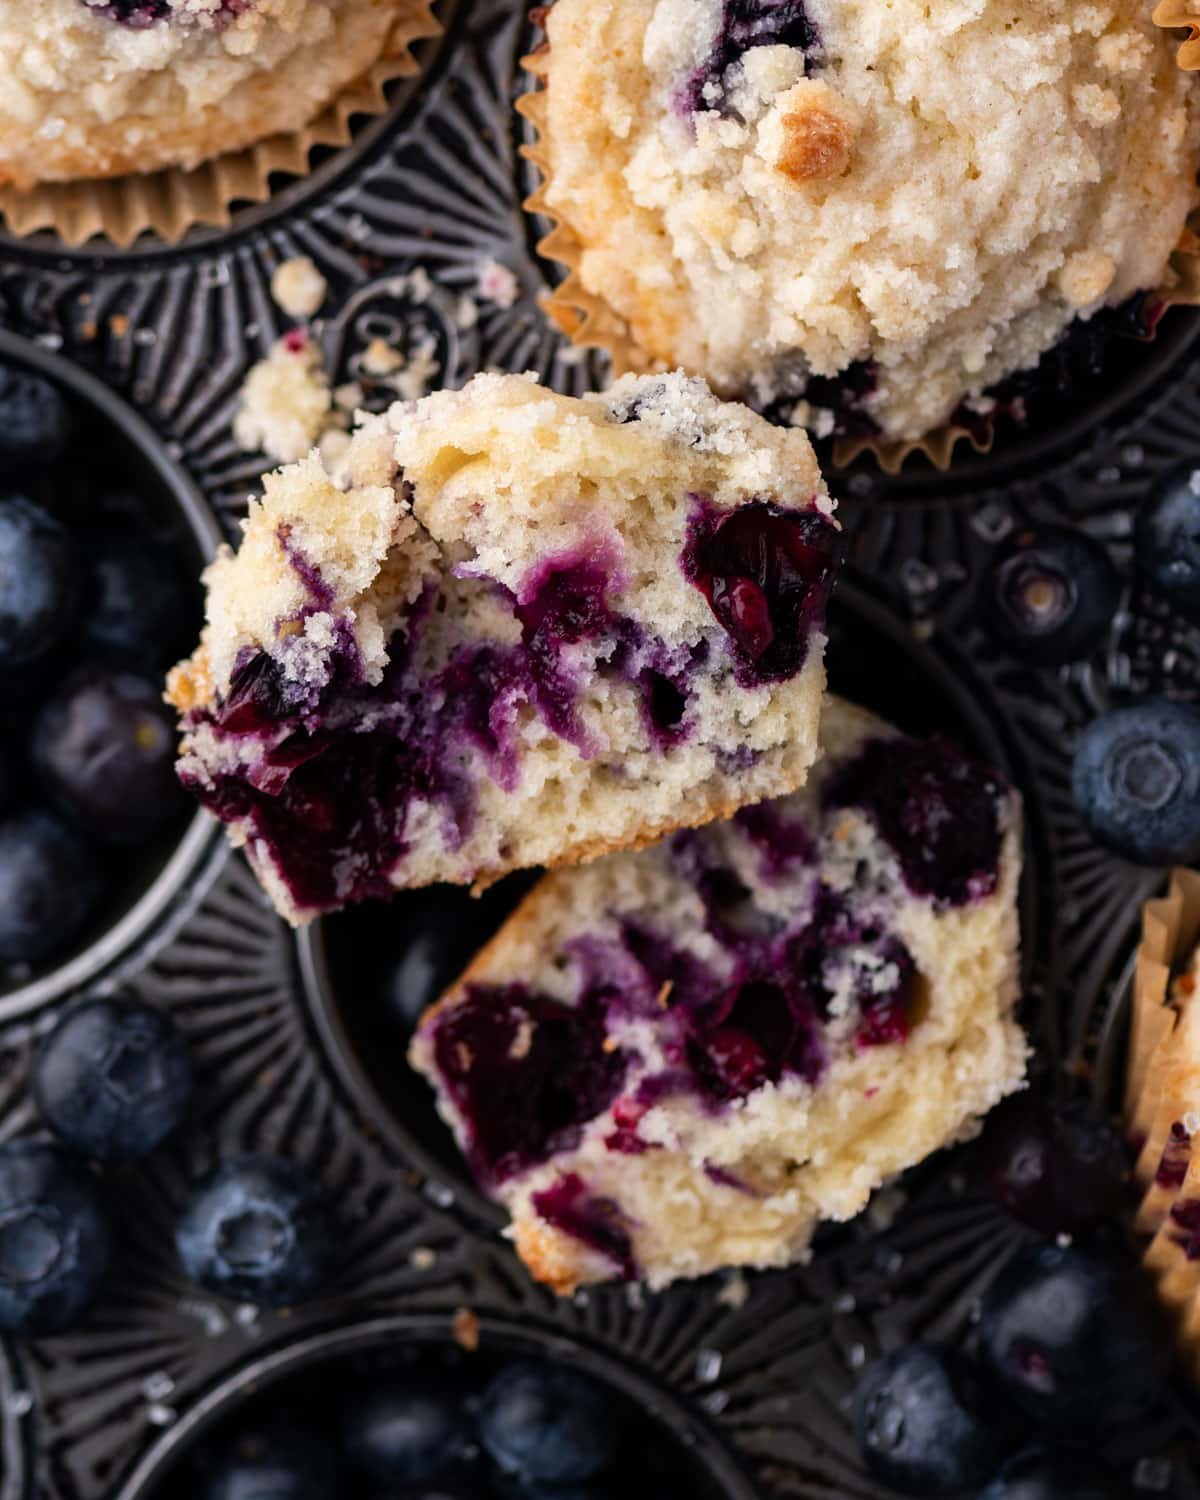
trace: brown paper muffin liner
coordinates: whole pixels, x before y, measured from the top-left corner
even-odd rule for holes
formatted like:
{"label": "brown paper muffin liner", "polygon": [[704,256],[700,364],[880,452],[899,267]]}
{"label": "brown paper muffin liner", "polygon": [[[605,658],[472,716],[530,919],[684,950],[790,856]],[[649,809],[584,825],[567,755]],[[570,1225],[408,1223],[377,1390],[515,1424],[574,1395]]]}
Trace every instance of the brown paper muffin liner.
{"label": "brown paper muffin liner", "polygon": [[298,178],[309,173],[311,153],[317,147],[343,147],[351,141],[351,122],[357,116],[381,114],[387,107],[386,87],[393,79],[415,75],[420,70],[411,48],[416,41],[440,35],[442,28],[432,11],[432,0],[410,0],[406,12],[397,17],[384,55],[358,80],[344,91],[304,130],[273,135],[242,150],[222,154],[191,169],[176,168],[103,180],[45,184],[26,190],[0,185],[0,215],[10,233],[20,236],[52,229],[66,245],[76,247],[97,236],[125,248],[147,231],[172,244],[195,226],[226,227],[231,221],[233,204],[265,201],[270,195],[270,176],[279,172]]}
{"label": "brown paper muffin liner", "polygon": [[1142,937],[1136,960],[1125,1100],[1125,1128],[1139,1150],[1133,1176],[1140,1196],[1134,1227],[1144,1244],[1143,1263],[1155,1279],[1161,1298],[1176,1319],[1180,1351],[1194,1375],[1200,1379],[1200,996],[1193,961],[1200,938],[1200,871],[1176,869],[1167,896],[1146,903],[1142,915]]}
{"label": "brown paper muffin liner", "polygon": [[[538,81],[536,87],[516,100],[516,109],[535,128],[535,140],[520,149],[541,173],[541,184],[525,201],[524,208],[552,220],[552,229],[537,243],[539,252],[566,268],[566,277],[541,299],[544,314],[575,344],[605,350],[611,357],[614,378],[628,372],[643,373],[666,368],[637,345],[624,318],[605,301],[585,288],[578,269],[584,248],[575,230],[550,207],[545,196],[551,175],[545,90],[549,69],[549,42],[544,42],[521,63]],[[865,452],[873,455],[884,473],[896,474],[913,454],[922,454],[937,469],[946,471],[960,442],[969,444],[978,454],[990,452],[994,437],[958,424],[947,424],[914,441],[854,436],[836,437],[833,450],[834,465],[844,467]],[[1154,294],[1165,309],[1174,305],[1200,306],[1200,228],[1200,208],[1194,217],[1196,230],[1189,226],[1171,260],[1168,279]],[[537,25],[550,7],[546,5],[530,14]],[[1200,67],[1200,41],[1195,65]]]}
{"label": "brown paper muffin liner", "polygon": [[1188,29],[1190,36],[1180,44],[1176,59],[1180,67],[1188,71],[1200,69],[1200,4],[1195,0],[1159,0],[1152,17],[1155,24],[1164,29],[1173,30]]}

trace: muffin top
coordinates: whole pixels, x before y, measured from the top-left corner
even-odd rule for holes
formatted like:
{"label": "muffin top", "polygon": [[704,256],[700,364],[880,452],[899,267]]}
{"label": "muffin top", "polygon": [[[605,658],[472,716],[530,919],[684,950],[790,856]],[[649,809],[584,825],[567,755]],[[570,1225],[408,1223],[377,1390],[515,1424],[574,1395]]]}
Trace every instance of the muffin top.
{"label": "muffin top", "polygon": [[717,388],[765,402],[801,394],[811,376],[834,376],[854,365],[863,411],[885,437],[917,439],[1007,373],[1033,364],[1074,318],[1161,286],[1193,202],[1200,129],[1193,84],[1175,67],[1172,44],[1137,0],[900,0],[557,0],[547,20],[547,202],[583,245],[579,268],[585,288],[624,317],[637,344],[651,357],[703,373]]}
{"label": "muffin top", "polygon": [[384,52],[400,12],[420,14],[418,0],[38,0],[34,6],[0,6],[0,181],[25,189],[37,183],[151,171],[170,165],[192,166],[219,152],[239,149],[272,133],[302,128],[348,83],[362,76]]}

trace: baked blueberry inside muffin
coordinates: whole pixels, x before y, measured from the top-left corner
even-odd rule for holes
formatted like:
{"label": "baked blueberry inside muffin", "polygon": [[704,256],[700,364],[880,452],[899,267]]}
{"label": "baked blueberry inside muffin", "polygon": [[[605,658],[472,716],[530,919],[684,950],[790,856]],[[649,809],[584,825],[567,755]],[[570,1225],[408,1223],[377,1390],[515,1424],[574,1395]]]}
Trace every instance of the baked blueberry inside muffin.
{"label": "baked blueberry inside muffin", "polygon": [[477,376],[462,392],[438,394],[370,421],[353,441],[344,488],[314,458],[268,477],[264,502],[252,507],[240,552],[221,557],[208,574],[208,625],[201,648],[171,681],[185,731],[180,774],[246,850],[281,911],[293,920],[410,884],[485,881],[515,867],[568,862],[639,842],[800,785],[814,754],[823,678],[824,608],[835,565],[837,529],[808,440],[712,396],[703,382],[679,376],[623,380],[606,396],[559,398],[526,377]]}
{"label": "baked blueberry inside muffin", "polygon": [[962,1134],[1022,1078],[1026,1045],[1011,1015],[1017,984],[1016,897],[1020,858],[1020,802],[1000,775],[946,742],[910,740],[862,710],[830,698],[820,725],[822,754],[802,792],[740,810],[728,821],[678,832],[659,845],[546,876],[420,1026],[409,1056],[437,1090],[438,1104],[482,1185],[510,1211],[518,1251],[535,1275],[561,1291],[618,1275],[655,1285],[730,1265],[779,1266],[801,1256],[819,1220],[850,1218],[885,1179]]}

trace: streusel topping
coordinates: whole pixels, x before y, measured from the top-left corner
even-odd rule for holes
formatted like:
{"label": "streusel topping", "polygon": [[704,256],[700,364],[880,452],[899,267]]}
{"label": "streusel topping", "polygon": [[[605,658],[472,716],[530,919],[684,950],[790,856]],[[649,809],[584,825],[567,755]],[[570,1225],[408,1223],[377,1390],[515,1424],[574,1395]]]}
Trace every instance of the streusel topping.
{"label": "streusel topping", "polygon": [[627,319],[636,341],[652,356],[699,371],[726,393],[753,393],[762,402],[802,391],[806,375],[832,376],[862,362],[871,367],[863,407],[885,436],[913,438],[946,421],[964,398],[1035,362],[1072,321],[1161,285],[1193,202],[1200,127],[1193,84],[1174,64],[1172,45],[1138,0],[892,0],[558,0],[548,18],[548,201],[585,246],[579,270],[586,287]]}

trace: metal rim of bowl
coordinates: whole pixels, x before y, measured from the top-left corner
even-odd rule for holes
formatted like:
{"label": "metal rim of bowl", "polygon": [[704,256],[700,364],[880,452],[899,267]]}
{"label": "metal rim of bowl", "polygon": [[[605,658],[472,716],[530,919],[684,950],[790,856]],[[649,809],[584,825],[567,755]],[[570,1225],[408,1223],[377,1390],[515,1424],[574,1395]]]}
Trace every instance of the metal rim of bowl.
{"label": "metal rim of bowl", "polygon": [[[78,954],[0,996],[0,1022],[49,1004],[70,989],[85,985],[135,946],[169,908],[189,876],[197,872],[220,838],[219,830],[206,812],[194,812],[176,847],[147,887],[135,902]],[[23,365],[68,391],[73,398],[91,407],[135,448],[184,520],[191,538],[207,563],[223,539],[216,520],[192,477],[169,454],[163,441],[137,412],[93,375],[30,341],[0,328],[0,359]]]}
{"label": "metal rim of bowl", "polygon": [[[401,1341],[443,1347],[453,1344],[451,1313],[400,1313],[330,1329],[274,1350],[246,1364],[195,1402],[178,1422],[145,1452],[113,1496],[113,1500],[150,1500],[174,1463],[222,1418],[232,1415],[241,1396],[260,1395],[265,1388],[324,1361],[393,1346]],[[757,1500],[758,1490],[743,1464],[709,1422],[654,1377],[585,1342],[531,1322],[479,1312],[480,1347],[572,1365],[616,1389],[674,1436],[731,1500]]]}

